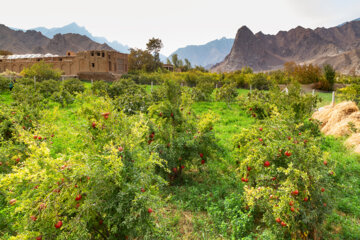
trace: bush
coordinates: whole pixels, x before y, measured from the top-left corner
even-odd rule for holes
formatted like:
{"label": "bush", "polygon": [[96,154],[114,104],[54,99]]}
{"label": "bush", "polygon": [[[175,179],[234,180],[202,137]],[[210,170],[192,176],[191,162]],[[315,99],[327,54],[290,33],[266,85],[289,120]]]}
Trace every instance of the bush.
{"label": "bush", "polygon": [[212,218],[216,227],[220,233],[222,235],[227,237],[227,239],[242,239],[248,236],[252,229],[253,225],[253,217],[251,211],[246,211],[241,204],[243,201],[243,197],[238,194],[233,193],[225,198],[220,204],[214,204],[207,209],[209,214]]}
{"label": "bush", "polygon": [[278,87],[273,87],[269,92],[255,90],[248,94],[248,99],[241,99],[240,105],[253,117],[260,119],[263,119],[272,116],[281,112],[281,115],[289,115],[292,119],[297,121],[301,121],[308,117],[309,113],[310,115],[316,107],[319,100],[317,95],[313,96],[310,94],[302,94],[300,85],[295,83],[287,86],[288,90],[287,94],[284,89],[282,92]]}
{"label": "bush", "polygon": [[113,98],[125,94],[125,93],[127,89],[135,86],[136,85],[134,81],[130,79],[120,79],[118,80],[113,82],[110,86],[108,92],[110,97]]}
{"label": "bush", "polygon": [[0,93],[4,91],[5,91],[9,90],[10,80],[10,79],[0,76]]}
{"label": "bush", "polygon": [[20,75],[24,76],[25,78],[29,78],[33,79],[35,77],[37,82],[40,82],[44,80],[51,80],[49,79],[59,80],[61,76],[62,72],[61,70],[57,69],[53,69],[53,65],[52,64],[48,64],[43,61],[34,64],[28,68],[24,68]]}
{"label": "bush", "polygon": [[216,89],[215,95],[217,101],[224,101],[228,103],[233,102],[236,98],[238,96],[238,92],[236,87],[236,83],[233,83],[229,84],[225,84],[220,88]]}
{"label": "bush", "polygon": [[195,100],[196,101],[209,101],[211,100],[211,96],[215,87],[214,88],[214,83],[206,81],[203,81],[196,85],[196,87],[192,89],[193,91],[193,97]]}
{"label": "bush", "polygon": [[356,104],[359,104],[360,100],[360,81],[358,82],[356,82],[348,86],[337,90],[338,95],[341,100],[352,101],[356,102]]}
{"label": "bush", "polygon": [[328,81],[329,86],[329,90],[333,90],[333,86],[335,82],[335,78],[336,74],[335,70],[331,65],[327,64],[323,66],[324,77],[326,81],[327,83]]}
{"label": "bush", "polygon": [[[165,182],[155,172],[155,168],[162,169],[163,162],[156,153],[150,153],[145,142],[145,137],[149,130],[141,117],[128,117],[122,113],[116,113],[109,99],[97,98],[80,94],[77,98],[80,108],[76,115],[88,121],[89,125],[80,124],[78,131],[81,141],[77,144],[78,152],[72,151],[67,151],[57,157],[52,155],[53,149],[49,141],[43,137],[51,137],[45,133],[48,129],[33,131],[21,130],[20,136],[16,139],[27,147],[21,152],[15,151],[13,155],[21,154],[21,160],[13,167],[13,171],[3,176],[0,180],[0,190],[7,203],[1,211],[0,218],[4,212],[8,213],[6,220],[13,225],[5,230],[7,234],[19,239],[34,239],[39,236],[46,239],[121,239],[130,238],[159,239],[155,229],[155,218],[159,201],[159,195],[158,188]],[[72,129],[64,129],[57,133],[64,136],[73,137]],[[47,123],[47,127],[51,129],[51,121],[53,117],[44,115],[43,121]],[[103,111],[110,111],[108,119],[102,116]],[[42,136],[42,139],[34,139],[33,135]]]}
{"label": "bush", "polygon": [[127,88],[123,94],[119,96],[118,96],[113,100],[118,109],[122,111],[127,114],[134,114],[140,111],[141,112],[147,112],[147,110],[150,104],[150,97],[147,93],[145,89],[140,86],[136,85],[132,85],[134,86]]}
{"label": "bush", "polygon": [[48,98],[53,94],[60,91],[60,84],[58,81],[52,80],[46,80],[36,85],[39,90],[39,91],[43,96],[44,98]]}
{"label": "bush", "polygon": [[64,90],[68,91],[70,94],[74,95],[76,93],[80,93],[84,92],[85,88],[83,83],[78,79],[73,78],[71,79],[66,79],[63,84],[63,86]]}
{"label": "bush", "polygon": [[333,164],[328,158],[328,154],[320,151],[321,139],[313,136],[312,130],[304,128],[300,133],[301,124],[295,124],[291,121],[282,119],[278,116],[267,120],[258,125],[243,131],[234,142],[238,147],[238,156],[242,160],[239,167],[241,181],[245,183],[245,202],[249,207],[257,209],[259,216],[267,227],[279,237],[292,238],[300,238],[307,236],[314,238],[315,231],[323,221],[325,214],[331,212],[331,192],[333,181],[332,176],[333,172],[332,168]]}
{"label": "bush", "polygon": [[267,76],[263,73],[258,73],[253,75],[250,81],[250,85],[251,84],[253,89],[265,90],[269,90],[270,86],[270,84],[268,80],[267,81]]}
{"label": "bush", "polygon": [[[31,107],[39,107],[39,103],[40,103],[44,100],[43,96],[39,93],[39,89],[35,89],[34,84],[24,85],[18,82],[14,85],[14,87],[12,91],[12,97],[15,103],[19,105],[22,104],[27,105]],[[28,81],[24,81],[22,82],[28,83]]]}
{"label": "bush", "polygon": [[93,93],[100,96],[104,96],[108,94],[108,91],[110,86],[107,82],[103,81],[99,80],[101,81],[96,81],[92,83],[91,89]]}
{"label": "bush", "polygon": [[190,164],[194,164],[198,166],[202,166],[208,162],[215,158],[214,153],[217,147],[212,129],[215,118],[212,114],[204,114],[197,123],[193,112],[191,112],[189,96],[186,94],[181,94],[180,86],[172,81],[166,81],[162,87],[162,89],[166,97],[163,101],[156,103],[149,107],[150,127],[149,132],[148,143],[151,151],[157,152],[161,158],[165,160],[170,173],[166,175],[166,171],[161,171],[160,173],[168,176],[171,183],[182,181],[182,172],[189,168]]}
{"label": "bush", "polygon": [[73,103],[75,101],[75,97],[66,90],[64,89],[59,90],[61,91],[55,92],[51,95],[51,100],[53,100],[55,102],[60,103],[62,107],[67,106],[69,104]]}

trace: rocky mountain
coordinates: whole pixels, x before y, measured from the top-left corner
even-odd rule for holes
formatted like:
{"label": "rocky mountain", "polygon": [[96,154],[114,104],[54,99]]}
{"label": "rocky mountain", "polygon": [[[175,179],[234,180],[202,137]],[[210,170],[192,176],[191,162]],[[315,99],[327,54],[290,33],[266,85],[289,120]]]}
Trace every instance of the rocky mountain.
{"label": "rocky mountain", "polygon": [[238,31],[231,50],[224,60],[213,67],[210,71],[219,72],[228,72],[238,70],[245,66],[249,66],[256,71],[267,71],[281,68],[285,62],[294,61],[298,63],[311,62],[315,64],[320,64],[334,62],[337,70],[346,74],[358,67],[356,64],[360,58],[357,54],[356,49],[360,49],[360,21],[352,21],[340,26],[329,28],[306,29],[300,26],[288,31],[281,31],[274,35],[266,35],[261,32],[255,34],[245,26],[241,27]]}
{"label": "rocky mountain", "polygon": [[[52,28],[39,27],[28,30],[32,30],[40,32],[45,36],[49,38],[53,38],[56,34],[66,34],[70,33],[83,35],[96,42],[102,44],[106,44],[112,48],[120,52],[125,53],[129,53],[129,51],[130,47],[121,43],[117,41],[109,41],[104,37],[93,36],[88,30],[84,27],[79,26],[77,23],[74,22],[69,24],[62,27]],[[160,54],[160,60],[164,62],[166,62],[167,57],[164,55]],[[21,30],[25,32],[27,30],[12,28],[14,30]]]}
{"label": "rocky mountain", "polygon": [[188,59],[194,67],[196,65],[206,67],[210,67],[215,64],[223,60],[230,51],[234,41],[234,39],[221,38],[207,43],[203,45],[190,45],[183,48],[180,48],[170,55],[177,54],[180,59]]}
{"label": "rocky mountain", "polygon": [[10,51],[16,54],[37,53],[43,53],[41,54],[49,53],[62,55],[66,54],[66,51],[72,51],[76,52],[95,49],[100,50],[115,50],[106,44],[101,44],[97,43],[85,36],[77,34],[58,34],[54,35],[51,39],[45,36],[41,33],[37,31],[32,30],[24,31],[19,30],[17,31],[9,28],[2,24],[0,24],[0,49]]}
{"label": "rocky mountain", "polygon": [[49,38],[53,38],[56,34],[66,34],[71,33],[83,35],[98,43],[103,44],[105,43],[114,49],[120,52],[124,53],[128,53],[129,51],[129,46],[123,44],[118,42],[119,41],[109,41],[106,39],[107,38],[94,36],[84,27],[79,26],[77,23],[74,22],[69,24],[62,27],[54,28],[36,27],[38,28],[28,29],[30,30],[34,30],[40,32],[45,36]]}

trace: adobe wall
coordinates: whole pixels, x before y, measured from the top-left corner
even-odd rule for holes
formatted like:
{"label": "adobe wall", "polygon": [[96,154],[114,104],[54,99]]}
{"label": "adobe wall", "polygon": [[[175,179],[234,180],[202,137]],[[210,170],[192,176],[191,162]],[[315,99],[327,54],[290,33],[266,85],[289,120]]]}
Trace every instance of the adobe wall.
{"label": "adobe wall", "polygon": [[16,72],[21,72],[24,68],[29,67],[34,64],[41,61],[52,64],[54,69],[59,69],[63,71],[63,75],[77,75],[82,72],[99,73],[104,73],[123,74],[127,73],[128,69],[128,54],[125,54],[114,51],[87,51],[85,52],[80,52],[76,54],[69,52],[66,56],[52,57],[33,58],[17,59],[0,59],[0,72],[6,71],[7,69]]}

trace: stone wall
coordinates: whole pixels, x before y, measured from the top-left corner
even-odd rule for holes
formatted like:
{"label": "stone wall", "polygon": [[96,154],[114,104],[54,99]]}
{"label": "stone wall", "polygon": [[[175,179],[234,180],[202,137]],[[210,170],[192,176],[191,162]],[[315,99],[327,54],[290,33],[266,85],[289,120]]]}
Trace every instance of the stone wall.
{"label": "stone wall", "polygon": [[21,72],[24,68],[29,67],[34,64],[41,61],[52,64],[55,69],[59,69],[63,71],[63,75],[77,75],[80,73],[100,73],[100,75],[104,73],[123,74],[127,73],[128,69],[128,54],[125,54],[114,51],[106,51],[104,50],[98,51],[90,51],[80,52],[76,54],[70,52],[65,56],[53,57],[9,59],[4,58],[0,60],[0,72],[6,71],[7,69],[16,72]]}

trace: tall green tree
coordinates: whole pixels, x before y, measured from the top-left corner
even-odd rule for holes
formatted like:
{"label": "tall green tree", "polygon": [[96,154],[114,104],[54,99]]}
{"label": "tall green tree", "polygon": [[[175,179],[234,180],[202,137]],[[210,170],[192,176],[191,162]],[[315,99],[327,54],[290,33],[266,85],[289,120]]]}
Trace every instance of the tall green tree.
{"label": "tall green tree", "polygon": [[151,38],[146,45],[147,47],[147,51],[148,51],[153,54],[154,58],[154,64],[155,64],[154,68],[156,69],[160,67],[161,67],[161,65],[159,53],[162,47],[163,47],[163,43],[162,43],[161,39],[157,38]]}
{"label": "tall green tree", "polygon": [[179,58],[177,54],[173,54],[171,57],[172,64],[173,64],[175,68],[182,68],[183,66],[184,65],[182,60],[180,59]]}
{"label": "tall green tree", "polygon": [[333,89],[333,86],[335,82],[336,71],[335,70],[332,66],[333,65],[327,64],[323,66],[324,76],[326,80],[329,84],[331,89]]}
{"label": "tall green tree", "polygon": [[129,66],[129,71],[138,71],[140,70],[148,72],[154,71],[156,68],[156,66],[154,58],[148,50],[143,50],[134,48],[130,48],[130,53],[128,58]]}
{"label": "tall green tree", "polygon": [[186,71],[190,70],[192,67],[190,61],[187,59],[184,60],[185,62]]}

